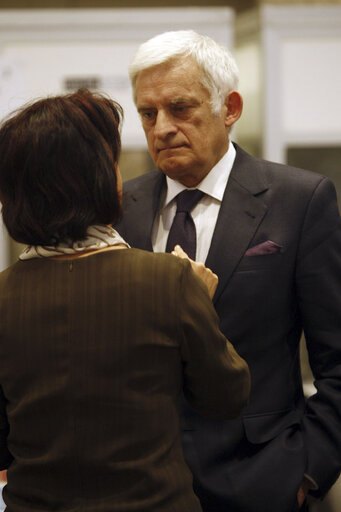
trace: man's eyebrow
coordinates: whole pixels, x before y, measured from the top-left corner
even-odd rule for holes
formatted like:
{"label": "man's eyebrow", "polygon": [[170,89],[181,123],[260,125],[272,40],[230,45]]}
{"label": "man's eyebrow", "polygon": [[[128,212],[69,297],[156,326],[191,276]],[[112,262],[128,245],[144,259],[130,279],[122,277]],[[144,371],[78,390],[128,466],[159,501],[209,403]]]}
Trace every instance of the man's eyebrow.
{"label": "man's eyebrow", "polygon": [[[178,97],[174,98],[169,101],[169,105],[172,107],[178,105],[184,104],[191,105],[197,105],[201,103],[196,98],[191,96],[192,97]],[[148,110],[155,110],[155,107],[147,103],[136,106],[138,112],[142,112]]]}
{"label": "man's eyebrow", "polygon": [[187,104],[197,104],[199,103],[197,99],[194,97],[178,97],[176,98],[175,98],[170,101],[170,105]]}
{"label": "man's eyebrow", "polygon": [[138,112],[145,110],[149,110],[153,109],[153,107],[147,104],[141,104],[143,105],[138,105],[137,108]]}

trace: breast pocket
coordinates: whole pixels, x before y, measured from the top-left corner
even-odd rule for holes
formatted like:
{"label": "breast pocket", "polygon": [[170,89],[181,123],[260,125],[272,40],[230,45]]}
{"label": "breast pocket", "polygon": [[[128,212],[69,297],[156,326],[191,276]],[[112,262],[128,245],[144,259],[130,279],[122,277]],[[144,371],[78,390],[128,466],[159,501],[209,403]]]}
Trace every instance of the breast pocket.
{"label": "breast pocket", "polygon": [[256,270],[266,270],[270,271],[278,268],[282,266],[284,262],[283,254],[274,254],[254,256],[244,256],[241,260],[235,272],[242,272]]}

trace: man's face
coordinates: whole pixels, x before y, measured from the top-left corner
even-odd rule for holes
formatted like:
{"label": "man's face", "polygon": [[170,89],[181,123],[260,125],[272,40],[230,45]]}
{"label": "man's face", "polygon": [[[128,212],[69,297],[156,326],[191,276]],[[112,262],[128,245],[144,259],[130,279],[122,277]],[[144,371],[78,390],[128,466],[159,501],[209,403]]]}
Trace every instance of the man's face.
{"label": "man's face", "polygon": [[169,177],[178,181],[189,187],[196,186],[209,172],[222,157],[228,149],[228,128],[225,123],[227,108],[223,106],[219,115],[214,115],[211,110],[209,92],[200,84],[201,71],[193,59],[188,57],[171,61],[140,72],[136,82],[136,102],[146,136],[149,150],[156,166]]}

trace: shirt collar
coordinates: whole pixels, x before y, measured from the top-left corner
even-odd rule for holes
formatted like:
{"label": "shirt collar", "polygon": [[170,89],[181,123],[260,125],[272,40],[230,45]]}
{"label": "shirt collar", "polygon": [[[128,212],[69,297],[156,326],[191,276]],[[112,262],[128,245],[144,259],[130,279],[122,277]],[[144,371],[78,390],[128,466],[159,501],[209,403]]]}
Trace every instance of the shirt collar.
{"label": "shirt collar", "polygon": [[[195,187],[213,198],[221,202],[234,161],[235,160],[236,152],[235,148],[231,142],[230,142],[228,150],[202,181]],[[181,192],[187,188],[181,183],[166,176],[167,186],[167,191],[164,204],[164,208]]]}

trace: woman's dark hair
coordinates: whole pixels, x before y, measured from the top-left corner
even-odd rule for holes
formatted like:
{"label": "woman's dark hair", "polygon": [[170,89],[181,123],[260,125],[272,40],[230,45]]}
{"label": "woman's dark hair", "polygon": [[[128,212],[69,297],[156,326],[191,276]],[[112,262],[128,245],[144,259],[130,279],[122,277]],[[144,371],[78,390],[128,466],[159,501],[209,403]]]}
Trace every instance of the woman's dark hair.
{"label": "woman's dark hair", "polygon": [[68,95],[62,95],[39,100],[28,106],[24,107],[3,123],[0,129],[0,198],[4,223],[11,237],[19,242],[32,245],[52,245],[69,240],[75,241],[85,238],[87,228],[93,224],[111,224],[117,221],[121,213],[120,197],[117,188],[116,167],[121,148],[120,125],[123,115],[122,107],[113,100],[83,89]]}

